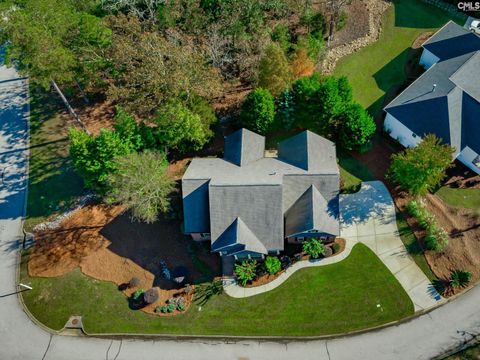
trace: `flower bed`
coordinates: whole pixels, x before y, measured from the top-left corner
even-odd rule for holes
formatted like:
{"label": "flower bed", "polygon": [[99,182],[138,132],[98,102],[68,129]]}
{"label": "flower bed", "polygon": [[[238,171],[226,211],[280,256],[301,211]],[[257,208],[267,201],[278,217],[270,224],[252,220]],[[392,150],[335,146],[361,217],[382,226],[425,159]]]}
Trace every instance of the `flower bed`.
{"label": "flower bed", "polygon": [[[310,258],[310,256],[303,252],[290,256],[286,255],[280,256],[282,265],[281,270],[275,274],[270,274],[263,269],[262,268],[262,264],[257,265],[257,277],[253,280],[247,283],[244,287],[250,288],[259,286],[267,284],[279,277],[283,273],[287,270],[290,266],[299,261],[306,261],[315,260]],[[339,254],[344,251],[346,242],[341,238],[337,238],[335,241],[329,244],[325,244],[325,248],[333,248],[335,243],[336,248],[338,245],[337,251],[332,250],[333,254],[330,256],[335,256]],[[285,259],[288,257],[289,261]],[[322,259],[323,257],[318,258]]]}

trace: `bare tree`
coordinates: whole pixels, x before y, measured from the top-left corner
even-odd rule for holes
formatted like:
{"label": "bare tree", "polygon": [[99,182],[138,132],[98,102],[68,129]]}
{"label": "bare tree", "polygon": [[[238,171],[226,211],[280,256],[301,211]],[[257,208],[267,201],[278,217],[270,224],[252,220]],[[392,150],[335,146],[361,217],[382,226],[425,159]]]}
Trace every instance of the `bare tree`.
{"label": "bare tree", "polygon": [[156,18],[157,12],[159,6],[165,3],[165,0],[101,0],[101,8],[110,13],[125,12],[130,15],[133,15],[137,17],[142,20],[148,20],[156,22]]}
{"label": "bare tree", "polygon": [[335,32],[336,24],[338,22],[340,15],[341,11],[345,5],[346,5],[352,0],[327,0],[327,10],[329,14],[329,28],[328,45],[330,45],[330,42],[333,40]]}

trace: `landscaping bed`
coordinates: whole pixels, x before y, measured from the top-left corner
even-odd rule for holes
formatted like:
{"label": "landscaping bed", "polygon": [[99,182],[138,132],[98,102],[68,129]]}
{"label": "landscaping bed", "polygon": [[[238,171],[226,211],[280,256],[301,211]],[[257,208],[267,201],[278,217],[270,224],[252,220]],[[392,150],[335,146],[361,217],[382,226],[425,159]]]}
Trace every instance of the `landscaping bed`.
{"label": "landscaping bed", "polygon": [[[291,266],[297,262],[302,261],[314,261],[320,259],[314,259],[312,258],[304,252],[299,252],[291,256],[285,255],[280,257],[281,262],[282,266],[280,271],[275,274],[270,274],[264,269],[259,270],[257,277],[246,285],[247,288],[261,286],[269,283],[277,278],[287,270]],[[332,250],[332,254],[328,257],[332,257],[337,255],[344,251],[346,242],[343,238],[337,238],[334,242],[338,244],[338,251],[333,251],[333,243],[328,244],[324,245]],[[320,257],[325,259],[325,256]]]}
{"label": "landscaping bed", "polygon": [[[145,312],[154,313],[157,306],[165,306],[167,300],[180,295],[187,285],[211,281],[221,273],[219,255],[212,254],[201,244],[192,242],[181,233],[179,220],[162,218],[153,224],[132,222],[122,206],[108,206],[101,204],[85,206],[63,221],[58,228],[52,230],[38,231],[35,235],[35,244],[29,255],[28,270],[30,276],[45,277],[57,277],[64,276],[78,267],[86,275],[99,280],[110,281],[118,285],[125,295],[130,298],[136,290],[142,289],[147,290],[153,288],[158,292],[158,300],[151,304],[142,304],[138,308]],[[183,270],[183,280],[179,283],[174,281],[175,271]],[[124,287],[133,277],[139,280],[137,285],[130,288]],[[186,308],[191,302],[191,293],[184,295]]]}
{"label": "landscaping bed", "polygon": [[100,281],[84,275],[78,268],[61,276],[48,278],[28,276],[27,257],[23,258],[19,281],[32,284],[33,290],[20,293],[28,309],[40,322],[54,329],[61,329],[71,314],[81,315],[85,330],[89,333],[130,333],[203,335],[296,336],[307,336],[343,333],[380,325],[412,315],[414,310],[411,300],[396,279],[372,251],[362,244],[357,244],[347,259],[335,264],[299,270],[280,286],[266,293],[247,298],[236,299],[224,294],[214,296],[207,302],[201,305],[194,302],[186,312],[177,316],[158,317],[129,309],[125,297],[112,282]]}

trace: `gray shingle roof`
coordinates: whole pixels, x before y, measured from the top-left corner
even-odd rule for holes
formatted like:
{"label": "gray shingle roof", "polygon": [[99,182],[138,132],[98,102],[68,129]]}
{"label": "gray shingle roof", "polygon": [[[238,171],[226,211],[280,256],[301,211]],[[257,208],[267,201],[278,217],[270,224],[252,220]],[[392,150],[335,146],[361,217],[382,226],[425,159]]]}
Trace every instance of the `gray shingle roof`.
{"label": "gray shingle roof", "polygon": [[[336,161],[335,144],[311,132],[304,132],[294,137],[292,142],[284,141],[281,145],[281,158],[264,157],[264,138],[248,131],[239,131],[226,138],[225,156],[229,159],[213,158],[193,159],[182,179],[184,206],[185,232],[211,232],[212,249],[227,247],[229,252],[240,249],[238,239],[233,244],[232,239],[239,234],[236,229],[244,225],[231,225],[240,220],[263,245],[266,250],[282,250],[284,241],[284,214],[310,186],[314,185],[328,205],[324,210],[335,217],[338,225],[339,170]],[[295,166],[298,151],[308,153],[304,157],[304,168]],[[254,246],[252,240],[241,251],[250,251],[254,248],[258,249],[258,244]],[[255,148],[251,153],[247,148],[246,144]],[[227,146],[233,146],[235,150],[228,150]],[[197,212],[204,212],[210,215],[201,215]],[[258,158],[261,150],[262,157]]]}
{"label": "gray shingle roof", "polygon": [[480,39],[478,36],[452,21],[450,21],[434,35],[423,44],[424,48],[431,52],[442,60],[460,56],[466,54],[479,50],[480,50]]}
{"label": "gray shingle roof", "polygon": [[480,101],[480,51],[478,51],[463,64],[450,78],[450,79],[455,85],[459,87],[477,101]]}
{"label": "gray shingle roof", "polygon": [[338,212],[333,214],[330,210],[330,207],[326,199],[321,194],[315,186],[311,185],[300,197],[285,215],[285,236],[292,236],[301,233],[305,233],[314,230],[320,233],[338,236],[339,234],[339,229]]}
{"label": "gray shingle roof", "polygon": [[233,163],[239,166],[243,166],[249,163],[260,159],[264,156],[265,146],[265,139],[264,137],[249,130],[243,128],[237,131],[225,138],[225,144],[224,159]]}
{"label": "gray shingle roof", "polygon": [[240,218],[236,218],[233,222],[216,241],[212,243],[212,251],[225,251],[229,255],[242,251],[246,251],[263,254],[268,254],[268,252],[264,245]]}
{"label": "gray shingle roof", "polygon": [[478,129],[477,123],[473,119],[480,97],[480,37],[452,22],[449,22],[422,46],[439,57],[440,61],[435,64],[385,107],[385,111],[390,114],[416,134],[422,137],[431,132],[457,149],[458,154],[466,145],[473,149],[480,147],[480,137],[471,135],[471,131]]}
{"label": "gray shingle roof", "polygon": [[336,152],[334,143],[310,131],[304,131],[279,143],[278,148],[278,159],[307,171],[313,171],[323,173],[338,173],[338,167],[336,161]]}

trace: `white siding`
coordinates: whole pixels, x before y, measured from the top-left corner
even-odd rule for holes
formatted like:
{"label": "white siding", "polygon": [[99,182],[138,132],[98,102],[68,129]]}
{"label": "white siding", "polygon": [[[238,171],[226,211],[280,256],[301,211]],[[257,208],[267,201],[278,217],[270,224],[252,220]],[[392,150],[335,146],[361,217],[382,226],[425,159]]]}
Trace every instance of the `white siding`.
{"label": "white siding", "polygon": [[458,160],[478,174],[480,174],[480,168],[475,166],[472,161],[480,154],[478,154],[470,148],[467,145],[457,157]]}
{"label": "white siding", "polygon": [[421,142],[422,138],[416,135],[404,125],[391,115],[392,114],[387,113],[385,120],[384,127],[387,132],[389,132],[390,136],[400,142],[403,146],[408,147],[413,147],[417,145]]}
{"label": "white siding", "polygon": [[422,65],[425,69],[429,69],[429,68],[440,60],[439,58],[429,51],[425,49],[424,48],[422,55],[420,59],[420,65]]}

